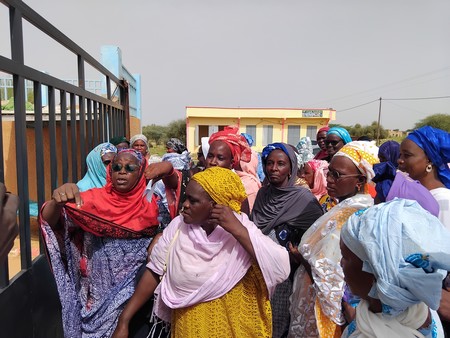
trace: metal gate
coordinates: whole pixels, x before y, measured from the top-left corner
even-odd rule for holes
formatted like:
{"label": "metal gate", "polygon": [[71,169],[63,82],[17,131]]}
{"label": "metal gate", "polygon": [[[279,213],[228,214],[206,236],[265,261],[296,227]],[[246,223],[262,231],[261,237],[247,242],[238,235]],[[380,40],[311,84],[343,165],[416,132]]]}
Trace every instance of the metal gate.
{"label": "metal gate", "polygon": [[[11,57],[0,56],[0,71],[12,77],[14,104],[12,111],[0,110],[0,180],[5,183],[8,189],[21,197],[18,218],[20,230],[20,262],[21,270],[13,279],[9,280],[8,263],[0,267],[0,331],[2,337],[63,337],[60,310],[60,305],[55,283],[41,243],[36,258],[32,259],[31,244],[32,225],[37,223],[36,218],[30,214],[30,204],[36,202],[38,211],[46,199],[50,199],[52,190],[65,182],[77,182],[86,170],[86,154],[96,145],[114,136],[122,135],[129,137],[128,81],[119,79],[81,48],[23,2],[19,0],[0,0],[0,5],[6,6],[9,16]],[[28,66],[24,62],[23,24],[25,20],[75,55],[78,77],[77,86]],[[105,95],[99,95],[85,89],[85,66],[86,62],[100,73],[105,87]],[[31,96],[27,94],[26,81],[33,84],[32,102],[27,102]],[[49,101],[43,108],[43,96]]]}

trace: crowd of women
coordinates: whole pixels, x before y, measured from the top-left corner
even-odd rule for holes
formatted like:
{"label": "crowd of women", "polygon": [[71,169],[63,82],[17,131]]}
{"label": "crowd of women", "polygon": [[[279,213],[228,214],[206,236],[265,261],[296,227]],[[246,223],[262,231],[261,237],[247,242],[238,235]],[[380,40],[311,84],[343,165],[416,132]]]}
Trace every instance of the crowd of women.
{"label": "crowd of women", "polygon": [[314,155],[310,138],[302,138],[296,146],[280,142],[269,144],[259,153],[252,149],[253,138],[230,126],[203,139],[198,148],[196,165],[180,139],[172,138],[166,143],[167,153],[160,158],[150,155],[146,136],[117,137],[94,148],[87,157],[87,172],[80,182],[64,184],[53,192],[52,199],[43,205],[40,216],[42,231],[61,301],[65,337],[437,337],[449,334],[450,308],[450,134],[429,126],[412,131],[402,142],[388,141],[377,147],[374,142],[364,139],[353,141],[346,129],[339,127],[323,127],[317,132],[318,153]]}

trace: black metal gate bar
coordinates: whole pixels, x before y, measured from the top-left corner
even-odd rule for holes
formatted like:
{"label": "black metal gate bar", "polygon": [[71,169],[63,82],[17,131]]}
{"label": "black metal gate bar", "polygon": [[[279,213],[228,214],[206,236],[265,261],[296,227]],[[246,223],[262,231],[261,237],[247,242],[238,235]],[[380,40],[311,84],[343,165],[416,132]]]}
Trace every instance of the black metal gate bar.
{"label": "black metal gate bar", "polygon": [[69,176],[68,152],[68,140],[67,117],[67,95],[66,91],[62,90],[60,92],[60,116],[61,140],[62,162],[62,176],[63,182],[68,182]]}

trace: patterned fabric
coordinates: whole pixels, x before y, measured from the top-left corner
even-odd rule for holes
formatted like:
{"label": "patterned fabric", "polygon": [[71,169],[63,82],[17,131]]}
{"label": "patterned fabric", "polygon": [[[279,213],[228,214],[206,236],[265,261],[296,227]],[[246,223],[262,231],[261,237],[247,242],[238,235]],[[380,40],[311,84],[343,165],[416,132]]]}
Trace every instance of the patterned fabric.
{"label": "patterned fabric", "polygon": [[226,143],[229,147],[233,156],[234,164],[236,167],[240,161],[249,162],[251,158],[251,150],[249,145],[245,137],[238,133],[238,128],[234,127],[225,127],[224,130],[215,133],[210,136],[209,141],[209,145],[215,141],[222,141]]}
{"label": "patterned fabric", "polygon": [[254,143],[253,137],[249,134],[245,133],[241,133],[242,136],[244,136],[248,143],[250,147],[252,147]]}
{"label": "patterned fabric", "polygon": [[182,141],[177,138],[170,138],[166,143],[166,147],[170,149],[173,149],[176,153],[181,154],[187,150],[186,146],[184,145]]}
{"label": "patterned fabric", "polygon": [[86,161],[87,167],[87,171],[85,175],[81,180],[76,183],[80,191],[84,191],[88,190],[92,188],[98,188],[103,187],[106,183],[106,170],[105,166],[102,161],[102,156],[107,152],[117,152],[116,147],[109,143],[102,143],[95,147],[87,156]]}
{"label": "patterned fabric", "polygon": [[[310,265],[314,282],[314,287],[318,301],[315,306],[320,306],[320,310],[315,310],[323,312],[324,316],[317,318],[322,321],[317,323],[317,328],[324,327],[328,329],[345,323],[341,307],[341,302],[344,292],[344,276],[340,265],[341,255],[339,243],[341,228],[350,216],[357,211],[369,207],[373,204],[373,199],[368,195],[359,194],[344,200],[338,204],[316,221],[306,232],[303,236],[298,249]],[[303,337],[302,333],[298,332],[298,337]],[[303,313],[302,309],[298,309],[300,313]]]}
{"label": "patterned fabric", "polygon": [[241,180],[238,175],[229,169],[218,167],[211,167],[194,175],[191,179],[199,183],[202,187],[216,203],[228,206],[234,211],[240,213],[241,204],[247,196]]}
{"label": "patterned fabric", "polygon": [[428,126],[425,126],[414,131],[407,136],[407,139],[409,139],[418,145],[425,153],[428,158],[438,170],[438,175],[443,184],[450,189],[450,170],[449,166],[450,160],[450,133],[439,129]]}
{"label": "patterned fabric", "polygon": [[378,154],[378,147],[371,142],[363,141],[354,141],[344,145],[334,156],[343,156],[348,158],[352,161],[362,174],[366,176],[368,183],[373,178],[375,174],[373,170],[373,164],[379,163]]}
{"label": "patterned fabric", "polygon": [[121,239],[96,236],[77,227],[70,216],[63,213],[62,220],[64,227],[61,232],[54,232],[48,224],[41,219],[41,228],[55,279],[62,307],[62,320],[65,337],[80,337],[87,338],[110,337],[116,327],[118,318],[128,300],[134,292],[136,274],[146,261],[147,251],[151,238]]}
{"label": "patterned fabric", "polygon": [[253,265],[242,279],[236,286],[225,295],[217,299],[204,303],[197,304],[187,308],[180,309],[176,309],[173,314],[172,337],[190,337],[195,338],[200,337],[209,337],[213,338],[228,337],[272,337],[272,317],[270,305],[264,279],[260,270],[257,265]]}
{"label": "patterned fabric", "polygon": [[369,294],[372,298],[379,299],[383,305],[383,313],[389,315],[397,315],[413,305],[423,302],[434,310],[438,309],[441,296],[442,281],[443,277],[439,269],[450,271],[450,234],[436,217],[427,212],[415,201],[402,199],[395,200],[374,206],[363,213],[351,216],[342,230],[341,239],[350,250],[363,261],[364,271],[372,273],[376,280]]}
{"label": "patterned fabric", "polygon": [[334,198],[330,196],[327,194],[326,194],[320,198],[319,203],[321,205],[322,209],[324,212],[328,212],[330,210],[339,203],[338,202],[335,198]]}
{"label": "patterned fabric", "polygon": [[296,146],[296,148],[298,152],[297,158],[298,168],[301,169],[306,163],[314,158],[314,157],[311,140],[309,137],[302,137]]}
{"label": "patterned fabric", "polygon": [[145,159],[141,153],[133,149],[129,148],[124,148],[126,149],[120,149],[122,150],[118,151],[118,155],[120,153],[126,153],[130,154],[136,158],[136,160],[137,158],[140,164],[141,162],[141,166],[145,161]]}
{"label": "patterned fabric", "polygon": [[352,141],[351,137],[349,133],[345,128],[339,127],[333,127],[328,130],[327,135],[335,135],[339,136],[342,140],[344,144],[344,145]]}
{"label": "patterned fabric", "polygon": [[167,161],[171,163],[172,163],[174,169],[179,170],[188,170],[190,167],[191,162],[191,158],[190,154],[187,150],[180,153],[167,153],[162,156],[162,161]]}

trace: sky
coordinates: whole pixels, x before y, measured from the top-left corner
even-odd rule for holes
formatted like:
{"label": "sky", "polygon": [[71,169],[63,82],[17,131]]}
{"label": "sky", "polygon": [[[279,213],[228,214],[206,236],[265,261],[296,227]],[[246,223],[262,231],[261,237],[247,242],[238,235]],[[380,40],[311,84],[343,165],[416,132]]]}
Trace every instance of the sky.
{"label": "sky", "polygon": [[[432,114],[450,112],[450,0],[379,0],[375,1],[345,0],[308,1],[304,0],[97,0],[25,0],[27,4],[89,53],[100,60],[101,45],[117,45],[122,51],[123,63],[129,71],[142,76],[142,103],[143,125],[154,124],[165,125],[173,120],[185,118],[185,106],[296,108],[332,108],[336,110],[337,122],[345,125],[368,124],[377,120],[381,101],[381,123],[385,128],[405,130],[411,128],[421,119]],[[26,61],[57,76],[66,76],[70,68],[76,74],[76,64],[73,57],[63,58],[64,52],[53,52],[55,46],[28,24],[23,28],[27,45]],[[0,22],[6,13],[2,8]],[[6,36],[0,32],[0,41]]]}

